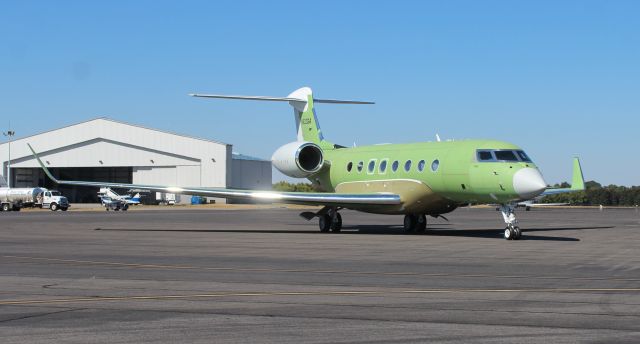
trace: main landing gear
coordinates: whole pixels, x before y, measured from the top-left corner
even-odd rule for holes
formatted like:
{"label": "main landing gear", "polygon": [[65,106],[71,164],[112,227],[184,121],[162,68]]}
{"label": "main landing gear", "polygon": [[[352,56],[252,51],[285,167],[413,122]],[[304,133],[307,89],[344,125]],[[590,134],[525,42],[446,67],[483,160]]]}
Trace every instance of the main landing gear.
{"label": "main landing gear", "polygon": [[317,212],[303,212],[299,215],[308,221],[309,221],[318,216],[319,222],[319,227],[321,232],[327,232],[331,231],[336,233],[341,231],[342,227],[342,218],[339,212],[337,212],[343,208],[337,207],[332,207],[326,206]]}
{"label": "main landing gear", "polygon": [[319,219],[319,227],[321,232],[329,232],[330,230],[333,232],[340,232],[342,228],[342,218],[337,208],[330,208],[327,212],[321,215],[318,215]]}
{"label": "main landing gear", "polygon": [[511,204],[504,204],[499,207],[502,214],[505,222],[507,226],[504,231],[504,238],[507,240],[516,240],[520,239],[522,232],[520,228],[517,225],[518,222],[515,216],[515,206]]}
{"label": "main landing gear", "polygon": [[409,214],[404,216],[404,226],[403,228],[405,233],[414,233],[412,232],[422,233],[426,230],[427,222],[426,216],[422,214],[423,215],[415,215]]}

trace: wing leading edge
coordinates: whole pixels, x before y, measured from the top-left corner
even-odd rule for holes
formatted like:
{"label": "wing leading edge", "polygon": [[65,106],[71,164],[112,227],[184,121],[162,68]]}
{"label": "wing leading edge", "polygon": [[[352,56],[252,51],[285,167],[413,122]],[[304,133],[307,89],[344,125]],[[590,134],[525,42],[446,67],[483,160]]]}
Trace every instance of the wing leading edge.
{"label": "wing leading edge", "polygon": [[102,182],[80,181],[59,180],[53,176],[46,166],[43,164],[35,150],[28,144],[33,156],[49,178],[58,184],[102,187],[147,189],[151,191],[184,194],[200,196],[227,198],[246,199],[276,203],[283,203],[307,205],[347,206],[362,205],[398,205],[402,203],[399,195],[383,193],[361,194],[319,193],[262,191],[219,188],[185,187],[153,185],[131,184]]}

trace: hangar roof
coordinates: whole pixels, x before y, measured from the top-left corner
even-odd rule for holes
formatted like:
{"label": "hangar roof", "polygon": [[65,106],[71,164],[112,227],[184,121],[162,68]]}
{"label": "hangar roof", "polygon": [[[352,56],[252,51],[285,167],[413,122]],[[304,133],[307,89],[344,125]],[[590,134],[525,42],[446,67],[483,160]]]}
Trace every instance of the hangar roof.
{"label": "hangar roof", "polygon": [[[205,170],[211,170],[212,176],[207,176],[208,179],[223,178],[224,172],[216,177],[215,173],[226,163],[227,155],[231,156],[232,145],[216,141],[192,137],[144,127],[107,118],[98,118],[63,127],[12,140],[11,145],[12,168],[30,168],[38,166],[27,146],[29,142],[40,154],[42,158],[46,157],[51,167],[91,167],[148,166],[152,167],[169,166],[185,166],[202,165]],[[8,156],[8,145],[5,143],[0,146],[0,162],[5,161]],[[0,175],[7,167],[0,167]],[[220,166],[214,168],[213,164]]]}
{"label": "hangar roof", "polygon": [[[135,124],[106,117],[99,117],[80,122],[53,129],[47,130],[34,134],[27,136],[14,138],[12,141],[15,141],[28,138],[63,129],[95,121],[103,120],[126,125],[154,131],[183,137],[215,143],[230,146],[231,144],[226,143],[219,141],[186,135],[169,131],[159,129],[155,128],[146,127],[141,125]],[[0,146],[6,143],[7,142],[1,142]]]}

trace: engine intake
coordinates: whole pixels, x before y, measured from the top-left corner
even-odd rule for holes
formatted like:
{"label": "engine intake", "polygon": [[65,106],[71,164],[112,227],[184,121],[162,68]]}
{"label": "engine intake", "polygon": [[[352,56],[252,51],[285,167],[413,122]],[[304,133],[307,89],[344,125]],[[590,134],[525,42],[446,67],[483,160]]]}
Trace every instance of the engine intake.
{"label": "engine intake", "polygon": [[318,172],[322,168],[324,161],[322,150],[318,145],[311,142],[301,142],[295,141],[282,146],[275,151],[272,157],[272,163],[279,171],[288,176],[298,178],[304,178]]}

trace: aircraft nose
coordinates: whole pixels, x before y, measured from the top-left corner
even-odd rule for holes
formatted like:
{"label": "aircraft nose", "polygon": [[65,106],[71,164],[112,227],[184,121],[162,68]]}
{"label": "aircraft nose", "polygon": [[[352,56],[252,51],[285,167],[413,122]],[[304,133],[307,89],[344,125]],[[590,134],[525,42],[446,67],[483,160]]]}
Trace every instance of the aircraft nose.
{"label": "aircraft nose", "polygon": [[539,195],[545,190],[547,186],[540,172],[536,169],[528,167],[527,168],[523,168],[516,172],[513,177],[513,187],[517,194],[523,199],[531,199]]}

